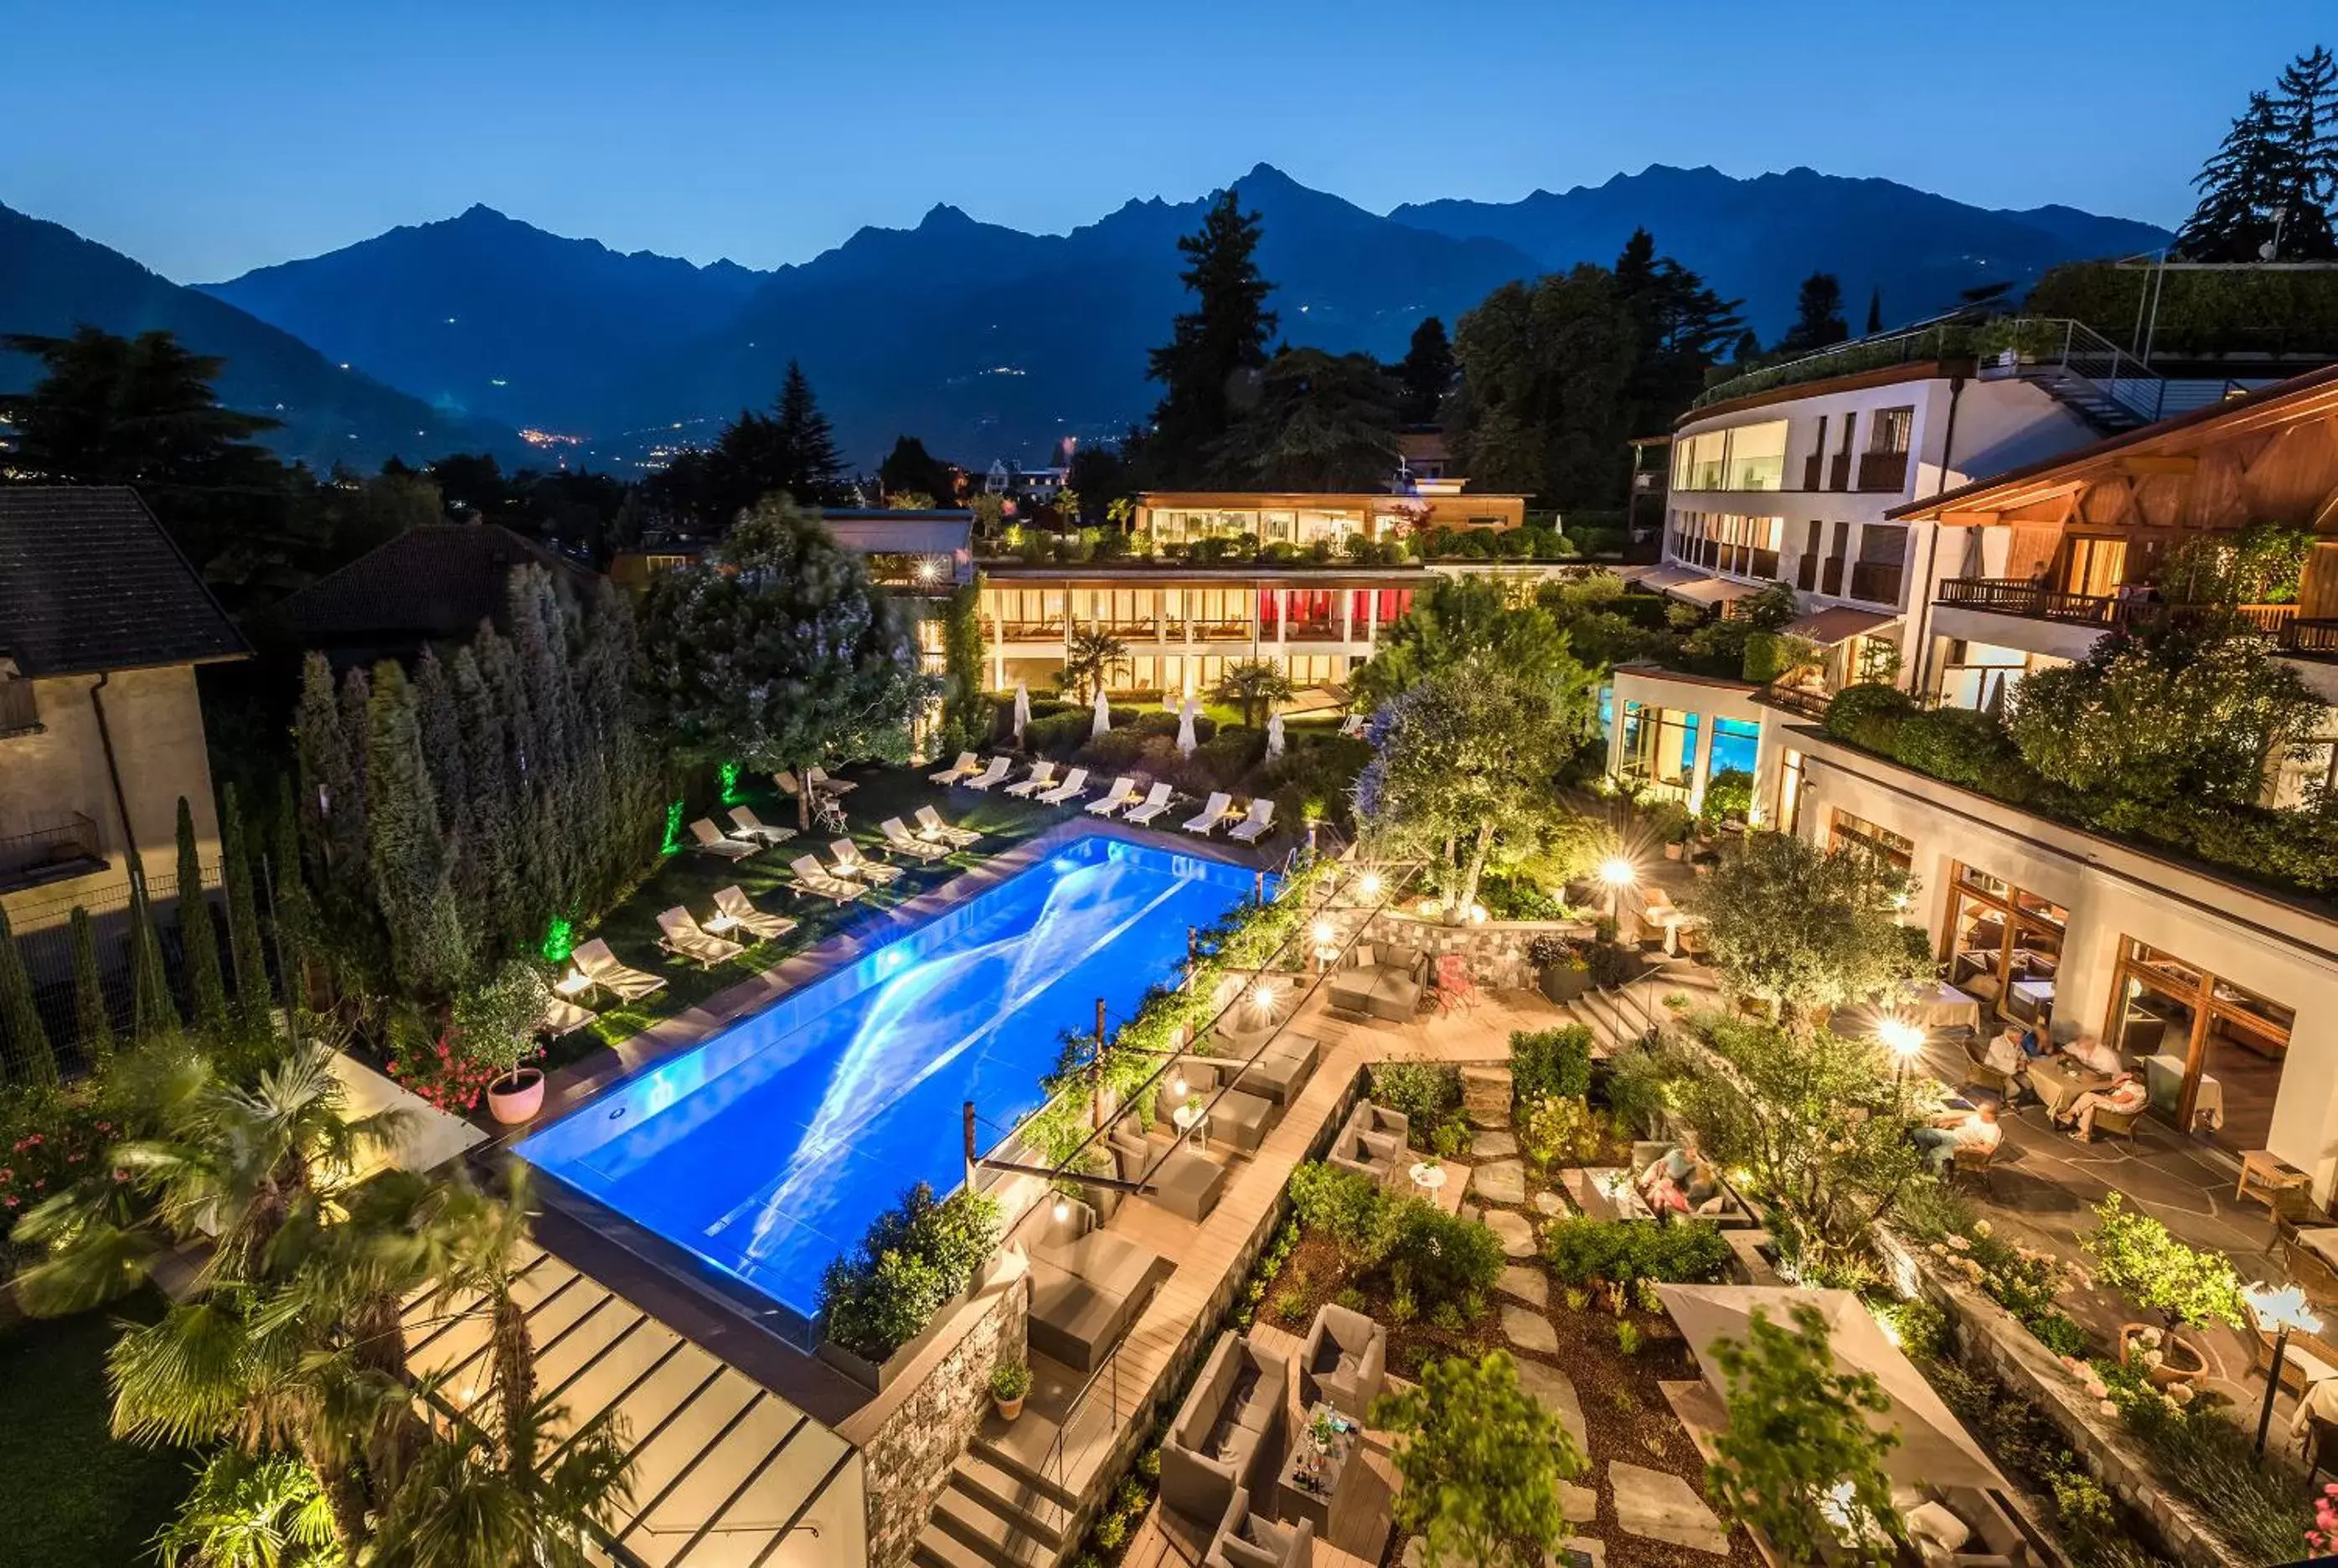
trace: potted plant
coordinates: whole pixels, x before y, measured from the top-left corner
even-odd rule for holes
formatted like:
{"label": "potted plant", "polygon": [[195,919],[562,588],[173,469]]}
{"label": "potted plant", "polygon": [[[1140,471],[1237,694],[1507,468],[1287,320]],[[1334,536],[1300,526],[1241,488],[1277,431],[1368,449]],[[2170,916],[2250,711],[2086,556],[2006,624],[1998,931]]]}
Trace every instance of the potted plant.
{"label": "potted plant", "polygon": [[486,1091],[490,1113],[499,1124],[516,1125],[533,1119],[542,1108],[545,1086],[542,1072],[523,1063],[538,1052],[534,1029],[545,1012],[550,993],[541,969],[525,958],[510,958],[487,980],[458,995],[454,1007],[454,1024],[458,1050],[467,1060],[496,1073]]}
{"label": "potted plant", "polygon": [[2208,1371],[2205,1353],[2174,1332],[2180,1325],[2200,1329],[2215,1323],[2243,1328],[2248,1321],[2240,1281],[2230,1259],[2224,1253],[2195,1249],[2176,1240],[2157,1219],[2125,1209],[2121,1194],[2113,1192],[2097,1208],[2097,1225],[2081,1238],[2081,1246],[2095,1260],[2095,1282],[2163,1317],[2164,1327],[2136,1323],[2123,1325],[2119,1334],[2120,1362],[2142,1367],[2156,1387],[2196,1379]]}
{"label": "potted plant", "polygon": [[1577,944],[1554,933],[1534,936],[1527,946],[1527,960],[1536,973],[1539,990],[1551,1002],[1563,1004],[1580,995],[1589,984],[1589,968]]}
{"label": "potted plant", "polygon": [[996,1410],[1002,1420],[1011,1423],[1019,1417],[1031,1387],[1031,1374],[1027,1364],[1019,1359],[1002,1359],[993,1367],[988,1383],[988,1389]]}

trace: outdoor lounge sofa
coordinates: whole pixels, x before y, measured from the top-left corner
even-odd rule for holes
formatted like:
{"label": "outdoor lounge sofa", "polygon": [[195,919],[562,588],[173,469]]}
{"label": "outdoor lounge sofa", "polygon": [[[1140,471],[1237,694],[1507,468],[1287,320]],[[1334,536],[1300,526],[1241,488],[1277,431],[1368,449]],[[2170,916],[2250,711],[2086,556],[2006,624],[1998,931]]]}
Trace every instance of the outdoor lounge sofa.
{"label": "outdoor lounge sofa", "polygon": [[1229,1174],[1226,1168],[1177,1142],[1164,1149],[1145,1138],[1139,1124],[1126,1119],[1114,1128],[1108,1142],[1122,1181],[1149,1181],[1145,1196],[1173,1215],[1197,1222],[1208,1216],[1221,1196]]}
{"label": "outdoor lounge sofa", "polygon": [[1354,943],[1327,984],[1329,1004],[1334,1009],[1396,1022],[1409,1022],[1417,1011],[1428,975],[1426,954],[1385,943]]}
{"label": "outdoor lounge sofa", "polygon": [[[1176,1071],[1186,1081],[1189,1095],[1199,1096],[1208,1109],[1208,1137],[1227,1148],[1241,1153],[1255,1153],[1280,1115],[1279,1103],[1249,1089],[1247,1074],[1241,1081],[1243,1087],[1219,1088],[1235,1083],[1240,1063],[1189,1055],[1179,1059]],[[1180,1135],[1172,1114],[1186,1099],[1170,1091],[1155,1096],[1160,1126],[1174,1136]]]}
{"label": "outdoor lounge sofa", "polygon": [[666,987],[664,977],[631,967],[616,959],[604,939],[595,938],[578,946],[571,955],[572,964],[594,988],[608,992],[625,1001],[638,1000]]}
{"label": "outdoor lounge sofa", "polygon": [[1318,1312],[1302,1349],[1299,1364],[1299,1405],[1303,1411],[1320,1400],[1361,1423],[1385,1386],[1386,1331],[1366,1315],[1327,1302]]}
{"label": "outdoor lounge sofa", "polygon": [[2028,1540],[2005,1507],[1989,1491],[1970,1486],[1940,1487],[1929,1485],[1894,1495],[1919,1561],[1929,1568],[2027,1568],[2036,1561]]}
{"label": "outdoor lounge sofa", "polygon": [[1138,1317],[1162,1282],[1174,1270],[1172,1262],[1128,1240],[1101,1230],[1094,1210],[1084,1202],[1072,1201],[1061,1221],[1054,1218],[1051,1205],[1033,1212],[1027,1239],[1032,1291],[1027,1338],[1032,1349],[1082,1372],[1094,1371]]}
{"label": "outdoor lounge sofa", "polygon": [[670,953],[708,968],[727,962],[745,950],[743,945],[703,931],[683,906],[676,906],[660,913],[656,917],[662,933],[660,946]]}
{"label": "outdoor lounge sofa", "polygon": [[728,921],[759,940],[775,939],[796,928],[797,922],[788,917],[766,913],[755,907],[740,887],[735,885],[718,890],[712,897],[717,916]]}
{"label": "outdoor lounge sofa", "polygon": [[741,807],[730,810],[729,816],[732,825],[732,837],[741,840],[768,846],[781,844],[797,836],[797,829],[786,827],[775,827],[762,823],[752,808]]}
{"label": "outdoor lounge sofa", "polygon": [[[1405,1133],[1401,1127],[1393,1132],[1380,1130],[1375,1126],[1374,1107],[1370,1101],[1361,1101],[1338,1132],[1327,1156],[1327,1162],[1337,1168],[1370,1178],[1384,1186],[1395,1186],[1403,1177],[1408,1167]],[[1394,1117],[1400,1125],[1406,1120],[1398,1113],[1382,1112]]]}
{"label": "outdoor lounge sofa", "polygon": [[1257,1056],[1241,1080],[1244,1088],[1274,1101],[1278,1105],[1288,1105],[1311,1075],[1321,1052],[1319,1040],[1287,1031],[1268,1042],[1267,1038],[1278,1025],[1272,1019],[1261,1022],[1256,1028],[1242,1029],[1222,1018],[1213,1034],[1217,1055],[1241,1063]]}
{"label": "outdoor lounge sofa", "polygon": [[1141,802],[1130,807],[1125,811],[1123,820],[1134,825],[1148,826],[1170,808],[1174,799],[1172,788],[1167,782],[1156,781],[1151,785],[1145,797]]}
{"label": "outdoor lounge sofa", "polygon": [[1188,1518],[1204,1523],[1221,1520],[1237,1492],[1264,1485],[1271,1490],[1284,1434],[1281,1430],[1290,1374],[1288,1359],[1230,1329],[1222,1334],[1201,1369],[1162,1443],[1160,1492],[1163,1505]]}
{"label": "outdoor lounge sofa", "polygon": [[1238,1489],[1203,1558],[1202,1568],[1311,1568],[1314,1534],[1312,1520],[1302,1519],[1294,1524],[1279,1522],[1251,1507],[1247,1489]]}
{"label": "outdoor lounge sofa", "polygon": [[715,855],[735,861],[751,857],[760,852],[761,845],[748,840],[725,837],[710,819],[702,818],[690,822],[689,828],[701,852]]}

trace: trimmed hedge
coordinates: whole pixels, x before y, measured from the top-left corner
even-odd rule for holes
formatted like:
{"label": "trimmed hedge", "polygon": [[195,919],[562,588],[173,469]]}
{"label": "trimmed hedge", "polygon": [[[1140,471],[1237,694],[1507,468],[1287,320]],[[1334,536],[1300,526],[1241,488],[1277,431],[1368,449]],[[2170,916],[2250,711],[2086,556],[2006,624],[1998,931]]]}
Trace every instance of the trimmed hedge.
{"label": "trimmed hedge", "polygon": [[1645,1220],[1599,1220],[1577,1218],[1556,1221],[1545,1230],[1544,1257],[1554,1277],[1572,1286],[1605,1282],[1629,1287],[1644,1279],[1672,1283],[1706,1283],[1720,1280],[1733,1253],[1718,1227],[1707,1221],[1683,1220],[1662,1224]]}

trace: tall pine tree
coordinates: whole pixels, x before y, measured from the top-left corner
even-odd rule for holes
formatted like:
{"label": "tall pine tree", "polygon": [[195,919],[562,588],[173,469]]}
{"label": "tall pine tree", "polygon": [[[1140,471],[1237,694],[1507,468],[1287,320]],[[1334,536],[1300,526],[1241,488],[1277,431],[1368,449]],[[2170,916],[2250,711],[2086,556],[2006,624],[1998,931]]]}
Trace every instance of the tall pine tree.
{"label": "tall pine tree", "polygon": [[2274,106],[2282,129],[2280,169],[2284,211],[2279,250],[2281,260],[2327,260],[2338,257],[2338,236],[2333,236],[2332,207],[2338,200],[2338,61],[2326,47],[2317,46],[2285,67],[2275,87]]}
{"label": "tall pine tree", "polygon": [[35,1004],[31,981],[4,908],[0,908],[0,1044],[7,1047],[6,1073],[16,1082],[52,1086],[59,1078],[53,1047]]}
{"label": "tall pine tree", "polygon": [[1798,293],[1795,321],[1775,346],[1780,352],[1805,353],[1846,340],[1850,335],[1842,309],[1842,292],[1839,279],[1832,273],[1814,272],[1802,282]]}
{"label": "tall pine tree", "polygon": [[2290,180],[2279,115],[2269,93],[2252,93],[2246,112],[2234,122],[2218,150],[2192,181],[2201,193],[2197,206],[2178,231],[2172,252],[2187,261],[2250,262],[2261,260],[2261,249],[2273,244],[2274,223],[2270,214]]}
{"label": "tall pine tree", "polygon": [[836,446],[830,423],[820,408],[810,385],[798,362],[791,358],[775,407],[774,426],[787,470],[781,485],[808,507],[836,503],[845,473],[845,464]]}
{"label": "tall pine tree", "polygon": [[1432,315],[1423,319],[1411,335],[1406,355],[1395,371],[1403,390],[1400,416],[1407,424],[1424,425],[1436,423],[1445,397],[1450,390],[1458,369],[1446,328],[1440,318]]}
{"label": "tall pine tree", "polygon": [[228,1003],[211,907],[203,888],[198,848],[190,803],[182,795],[178,801],[176,835],[177,853],[177,913],[191,1009],[196,1025],[207,1031],[218,1031],[229,1022]]}
{"label": "tall pine tree", "polygon": [[1194,298],[1194,309],[1175,317],[1171,343],[1150,351],[1147,375],[1165,387],[1144,451],[1158,485],[1186,485],[1206,473],[1213,449],[1227,433],[1237,414],[1253,400],[1278,318],[1263,305],[1273,286],[1262,279],[1253,258],[1262,236],[1260,215],[1242,212],[1235,191],[1229,190],[1212,206],[1197,233],[1178,238],[1178,250],[1188,260],[1180,279]]}

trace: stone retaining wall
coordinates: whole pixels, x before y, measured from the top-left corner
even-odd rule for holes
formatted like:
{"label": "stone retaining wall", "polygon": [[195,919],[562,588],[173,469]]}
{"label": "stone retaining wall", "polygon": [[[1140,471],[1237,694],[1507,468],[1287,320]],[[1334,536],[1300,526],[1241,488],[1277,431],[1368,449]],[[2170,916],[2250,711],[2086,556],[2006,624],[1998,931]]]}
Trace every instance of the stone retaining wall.
{"label": "stone retaining wall", "polygon": [[2230,1555],[2196,1510],[2163,1489],[2115,1416],[2106,1416],[2061,1364],[2010,1312],[1969,1284],[1944,1272],[1921,1250],[1890,1230],[1878,1227],[1875,1240],[1903,1288],[1911,1284],[1955,1322],[1961,1355],[2043,1410],[2094,1476],[2158,1534],[2160,1549],[2192,1568],[2228,1568]]}
{"label": "stone retaining wall", "polygon": [[1028,1278],[1018,1270],[971,1304],[976,1316],[957,1331],[957,1342],[933,1368],[888,1411],[877,1430],[861,1444],[867,1497],[867,1553],[870,1568],[907,1568],[935,1502],[949,1484],[952,1470],[977,1431],[989,1405],[988,1382],[992,1368],[1003,1359],[1027,1358]]}
{"label": "stone retaining wall", "polygon": [[1526,959],[1527,946],[1538,936],[1588,937],[1593,926],[1584,921],[1491,921],[1455,926],[1386,908],[1375,915],[1368,928],[1365,940],[1395,942],[1436,955],[1460,953],[1467,958],[1470,974],[1479,986],[1532,990],[1537,983],[1537,972]]}

